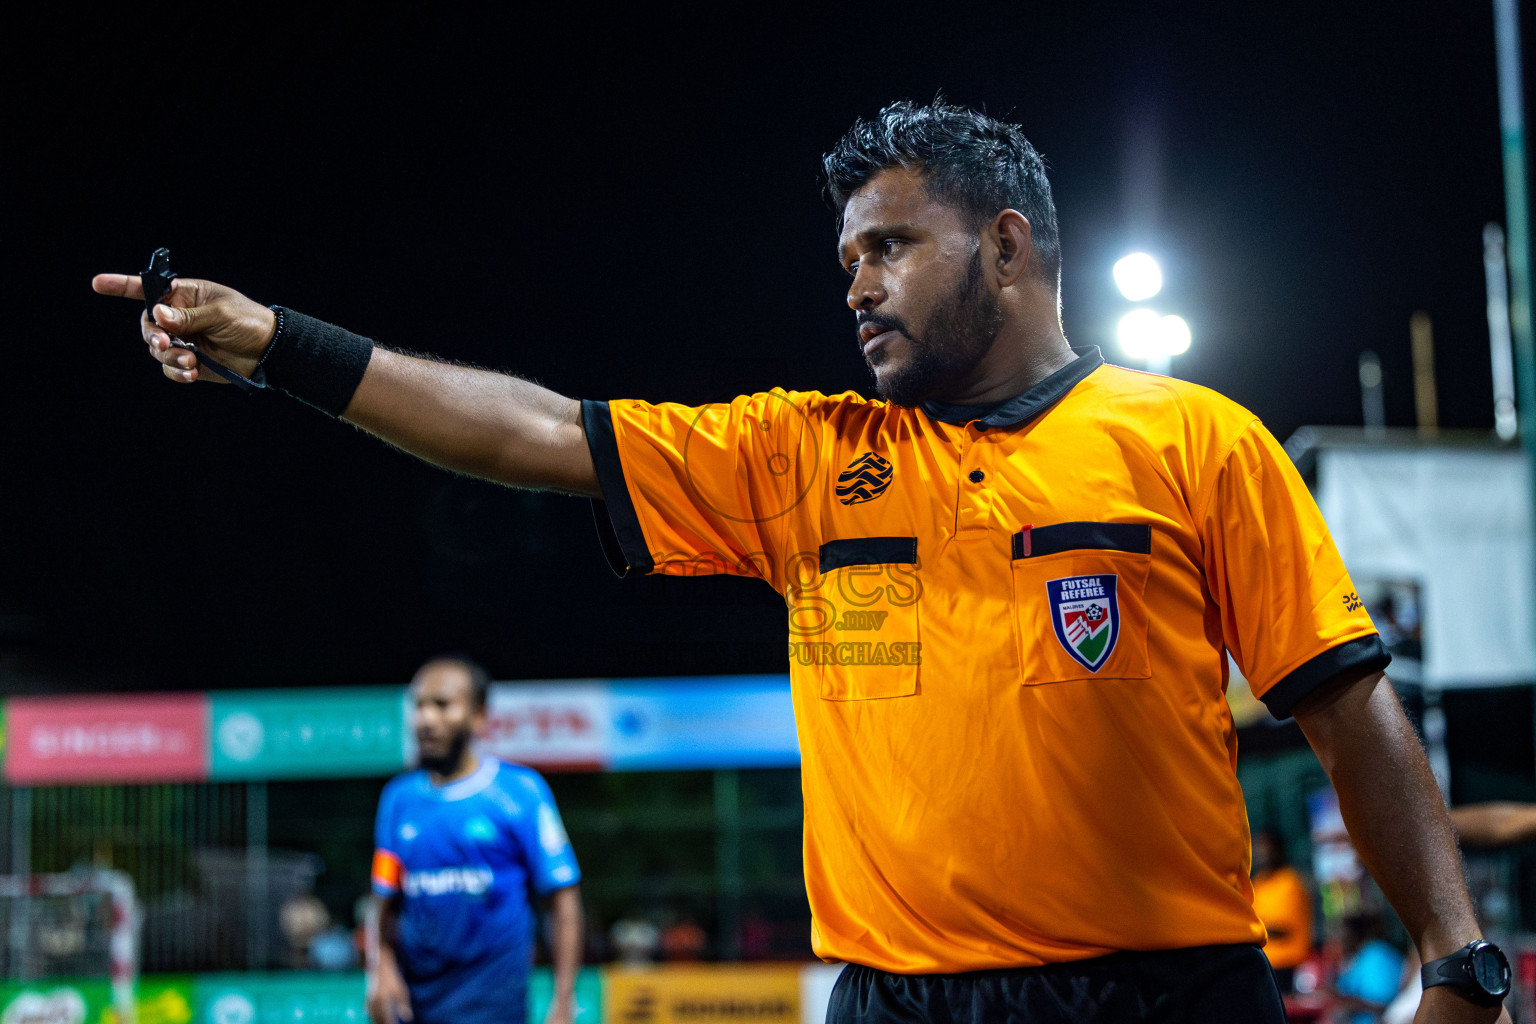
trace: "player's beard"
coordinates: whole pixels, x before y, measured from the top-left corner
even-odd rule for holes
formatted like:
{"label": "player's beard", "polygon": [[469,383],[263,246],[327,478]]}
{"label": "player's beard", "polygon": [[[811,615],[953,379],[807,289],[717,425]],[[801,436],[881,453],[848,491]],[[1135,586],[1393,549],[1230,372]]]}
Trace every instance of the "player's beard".
{"label": "player's beard", "polygon": [[472,738],[469,732],[461,732],[453,735],[444,754],[435,756],[418,749],[418,766],[435,774],[444,776],[451,775],[459,769]]}
{"label": "player's beard", "polygon": [[893,404],[912,407],[928,399],[946,397],[972,372],[991,347],[1004,322],[998,299],[984,287],[979,244],[973,251],[964,276],[950,296],[937,303],[919,335],[910,329],[901,317],[880,312],[869,318],[900,331],[909,340],[910,358],[905,366],[876,375],[876,389],[880,397]]}

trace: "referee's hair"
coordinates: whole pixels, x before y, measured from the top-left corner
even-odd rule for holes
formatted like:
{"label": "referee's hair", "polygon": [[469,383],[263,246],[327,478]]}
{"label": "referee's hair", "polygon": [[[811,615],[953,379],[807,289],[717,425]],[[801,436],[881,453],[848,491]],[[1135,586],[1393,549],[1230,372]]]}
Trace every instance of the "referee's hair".
{"label": "referee's hair", "polygon": [[1061,258],[1057,217],[1044,159],[1026,139],[1020,127],[961,106],[947,104],[941,92],[931,104],[920,106],[906,99],[884,107],[874,118],[859,118],[823,159],[824,195],[841,220],[850,196],[883,170],[898,166],[923,173],[929,195],[961,211],[977,231],[1005,209],[1017,209],[1031,225],[1031,261],[1046,284],[1059,285]]}
{"label": "referee's hair", "polygon": [[475,660],[462,653],[450,651],[435,656],[422,663],[416,674],[419,678],[422,671],[433,665],[442,664],[453,664],[462,667],[470,677],[473,706],[478,710],[484,710],[487,704],[490,676],[486,669]]}

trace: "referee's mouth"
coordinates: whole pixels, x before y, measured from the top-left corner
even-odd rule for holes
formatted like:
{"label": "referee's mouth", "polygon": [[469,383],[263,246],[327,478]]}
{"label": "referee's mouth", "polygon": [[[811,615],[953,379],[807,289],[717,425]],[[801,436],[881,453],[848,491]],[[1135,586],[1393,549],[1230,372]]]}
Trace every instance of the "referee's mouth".
{"label": "referee's mouth", "polygon": [[899,326],[882,318],[871,317],[861,321],[858,330],[858,337],[862,353],[868,360],[873,353],[902,334]]}

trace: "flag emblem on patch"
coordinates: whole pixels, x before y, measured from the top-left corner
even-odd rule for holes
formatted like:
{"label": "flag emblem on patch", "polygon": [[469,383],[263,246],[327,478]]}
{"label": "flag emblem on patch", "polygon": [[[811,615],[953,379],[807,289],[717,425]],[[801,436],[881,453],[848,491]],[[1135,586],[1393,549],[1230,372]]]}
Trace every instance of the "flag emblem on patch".
{"label": "flag emblem on patch", "polygon": [[1120,619],[1116,593],[1117,575],[1103,574],[1051,580],[1046,583],[1053,628],[1058,639],[1068,654],[1090,671],[1097,672],[1112,653],[1117,642]]}

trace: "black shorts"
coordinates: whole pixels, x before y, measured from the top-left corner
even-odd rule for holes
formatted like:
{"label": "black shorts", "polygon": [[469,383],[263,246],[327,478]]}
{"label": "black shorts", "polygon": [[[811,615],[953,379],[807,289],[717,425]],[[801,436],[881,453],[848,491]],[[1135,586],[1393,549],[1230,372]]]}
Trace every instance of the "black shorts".
{"label": "black shorts", "polygon": [[1092,959],[1044,966],[953,974],[898,975],[851,963],[838,978],[829,1002],[826,1024],[1120,1024],[1124,1022],[1158,1022],[1164,1024],[1285,1024],[1286,1014],[1267,959],[1257,946],[1234,945],[1140,952],[1122,952]]}

